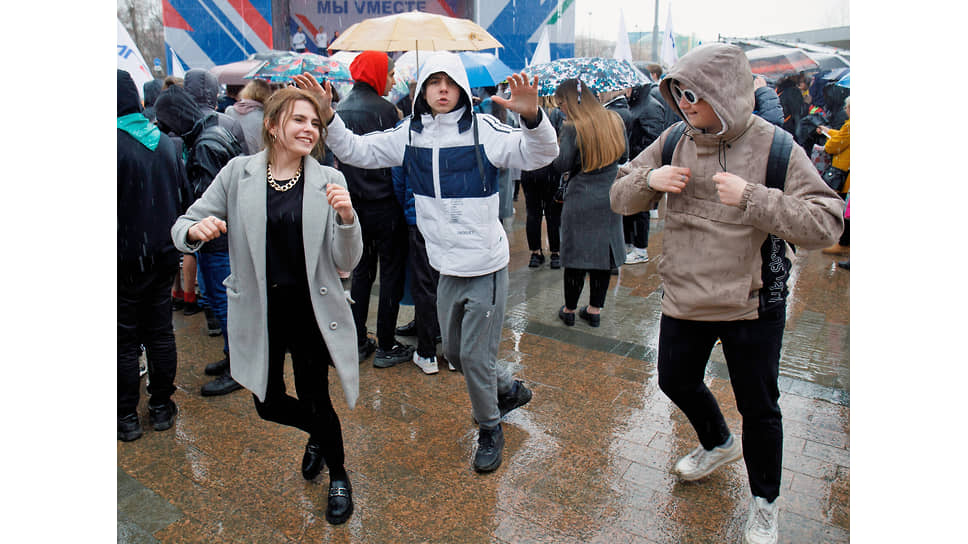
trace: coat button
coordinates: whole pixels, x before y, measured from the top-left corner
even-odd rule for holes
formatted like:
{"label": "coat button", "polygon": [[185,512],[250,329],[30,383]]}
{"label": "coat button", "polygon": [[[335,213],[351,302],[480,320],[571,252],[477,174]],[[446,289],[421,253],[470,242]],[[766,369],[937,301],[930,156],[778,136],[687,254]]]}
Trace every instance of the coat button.
{"label": "coat button", "polygon": [[330,329],[333,330],[337,329],[338,325],[336,321],[330,323]]}
{"label": "coat button", "polygon": [[320,294],[322,295],[326,295],[328,291],[328,290],[325,286],[320,288]]}

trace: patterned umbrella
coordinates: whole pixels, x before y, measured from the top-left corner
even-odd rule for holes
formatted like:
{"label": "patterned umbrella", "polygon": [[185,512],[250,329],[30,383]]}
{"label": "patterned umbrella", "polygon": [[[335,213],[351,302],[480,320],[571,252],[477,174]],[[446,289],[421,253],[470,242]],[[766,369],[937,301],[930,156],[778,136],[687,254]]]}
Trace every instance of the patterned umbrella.
{"label": "patterned umbrella", "polygon": [[650,79],[641,72],[627,59],[599,58],[570,58],[554,60],[550,62],[533,65],[525,70],[529,77],[539,76],[539,95],[544,96],[553,95],[558,85],[565,80],[579,77],[583,85],[597,93],[619,90],[650,82]]}
{"label": "patterned umbrella", "polygon": [[804,71],[815,70],[819,67],[818,63],[801,50],[787,47],[766,47],[747,50],[745,53],[750,64],[752,72],[773,81],[779,80],[788,75],[792,75]]}
{"label": "patterned umbrella", "polygon": [[349,69],[343,64],[331,58],[311,53],[302,53],[275,57],[266,61],[246,75],[246,79],[258,78],[273,82],[289,82],[293,75],[300,74],[307,72],[311,74],[318,80],[327,79],[333,81],[352,81]]}

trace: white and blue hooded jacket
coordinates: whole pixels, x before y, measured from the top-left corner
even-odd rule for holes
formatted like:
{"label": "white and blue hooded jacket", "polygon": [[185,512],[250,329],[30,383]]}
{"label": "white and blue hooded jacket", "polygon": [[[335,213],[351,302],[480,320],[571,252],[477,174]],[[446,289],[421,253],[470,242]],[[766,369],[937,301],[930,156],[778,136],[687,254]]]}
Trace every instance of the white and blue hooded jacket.
{"label": "white and blue hooded jacket", "polygon": [[417,89],[422,89],[426,78],[435,73],[444,72],[456,82],[464,94],[459,106],[449,113],[433,115],[417,112],[393,128],[360,136],[347,129],[337,114],[329,125],[326,143],[340,161],[361,168],[378,168],[404,166],[413,192],[418,227],[425,240],[430,265],[444,275],[463,277],[482,276],[504,268],[509,263],[509,244],[499,217],[498,168],[534,170],[551,163],[559,154],[555,129],[539,108],[539,122],[535,128],[513,128],[486,114],[477,114],[477,138],[475,143],[474,118],[469,99],[471,94],[467,76],[459,57],[451,52],[432,53],[421,66]]}

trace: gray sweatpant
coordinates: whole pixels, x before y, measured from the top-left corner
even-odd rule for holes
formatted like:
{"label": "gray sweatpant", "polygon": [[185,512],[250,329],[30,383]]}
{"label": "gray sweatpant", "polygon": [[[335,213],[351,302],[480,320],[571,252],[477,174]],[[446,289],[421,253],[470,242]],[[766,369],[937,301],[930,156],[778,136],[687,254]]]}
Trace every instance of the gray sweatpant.
{"label": "gray sweatpant", "polygon": [[475,277],[440,276],[437,291],[437,309],[441,328],[443,353],[447,360],[464,375],[475,419],[484,428],[494,428],[500,423],[500,412],[498,406],[498,394],[508,393],[513,386],[513,377],[504,365],[497,362],[508,289],[508,271],[506,267],[491,274]]}

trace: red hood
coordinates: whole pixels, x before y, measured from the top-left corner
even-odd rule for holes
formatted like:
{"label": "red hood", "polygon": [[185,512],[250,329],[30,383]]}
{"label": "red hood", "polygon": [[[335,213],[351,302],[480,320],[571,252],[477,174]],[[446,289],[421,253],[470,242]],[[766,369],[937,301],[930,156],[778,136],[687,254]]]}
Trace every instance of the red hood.
{"label": "red hood", "polygon": [[355,57],[351,64],[350,69],[351,77],[356,81],[366,83],[372,87],[377,93],[382,95],[385,91],[388,72],[389,59],[386,53],[378,51],[364,51]]}

